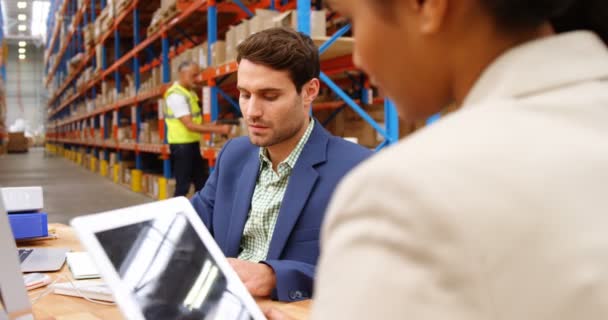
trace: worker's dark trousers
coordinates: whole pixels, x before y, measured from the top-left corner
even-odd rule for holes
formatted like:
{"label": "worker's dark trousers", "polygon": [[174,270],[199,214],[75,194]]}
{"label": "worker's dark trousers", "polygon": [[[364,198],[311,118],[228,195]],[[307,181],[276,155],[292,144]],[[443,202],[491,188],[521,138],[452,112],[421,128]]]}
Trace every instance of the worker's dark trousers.
{"label": "worker's dark trousers", "polygon": [[208,177],[209,171],[208,162],[202,158],[199,143],[195,142],[196,143],[180,144],[171,144],[170,146],[172,166],[176,181],[175,197],[182,196],[186,196],[190,188],[190,184],[194,184],[195,190],[198,191],[202,189]]}

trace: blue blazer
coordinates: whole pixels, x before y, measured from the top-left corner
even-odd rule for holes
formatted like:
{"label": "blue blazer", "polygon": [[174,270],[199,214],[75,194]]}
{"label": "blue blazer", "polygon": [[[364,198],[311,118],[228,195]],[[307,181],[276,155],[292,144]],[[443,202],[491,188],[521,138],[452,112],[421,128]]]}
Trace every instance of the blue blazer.
{"label": "blue blazer", "polygon": [[[327,205],[338,183],[345,174],[371,154],[370,150],[331,135],[317,122],[291,174],[281,207],[265,263],[275,270],[277,285],[271,297],[282,301],[296,301],[312,297],[314,275],[319,253],[319,235]],[[241,137],[228,141],[218,156],[215,169],[209,178],[204,188],[192,198],[192,204],[224,253],[228,257],[238,257],[240,250],[241,239],[251,206],[252,198],[260,168],[259,148],[251,143],[247,137]]]}

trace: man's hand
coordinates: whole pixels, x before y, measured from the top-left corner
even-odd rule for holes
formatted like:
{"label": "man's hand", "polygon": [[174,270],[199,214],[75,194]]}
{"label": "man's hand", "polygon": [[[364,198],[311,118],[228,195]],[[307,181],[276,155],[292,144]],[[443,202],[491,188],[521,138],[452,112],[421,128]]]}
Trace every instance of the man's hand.
{"label": "man's hand", "polygon": [[187,115],[179,118],[179,119],[186,128],[191,131],[205,134],[214,133],[218,134],[227,135],[231,132],[233,126],[225,124],[198,124],[193,122],[191,115]]}
{"label": "man's hand", "polygon": [[231,133],[232,129],[233,126],[225,124],[221,125],[220,124],[216,124],[216,125],[218,128],[219,132],[218,132],[219,134],[228,135]]}
{"label": "man's hand", "polygon": [[267,308],[263,308],[262,310],[265,316],[268,320],[292,320],[294,319],[275,308],[270,307],[272,308],[265,309]]}
{"label": "man's hand", "polygon": [[266,264],[249,262],[232,258],[228,258],[228,261],[241,279],[250,293],[255,297],[269,297],[276,285],[276,276],[273,269]]}

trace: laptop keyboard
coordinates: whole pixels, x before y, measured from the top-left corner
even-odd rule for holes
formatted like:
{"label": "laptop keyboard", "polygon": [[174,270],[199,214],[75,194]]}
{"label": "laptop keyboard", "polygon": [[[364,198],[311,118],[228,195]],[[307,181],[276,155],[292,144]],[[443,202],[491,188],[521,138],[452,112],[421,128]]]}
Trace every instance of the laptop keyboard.
{"label": "laptop keyboard", "polygon": [[21,264],[33,251],[33,249],[18,249],[18,252]]}

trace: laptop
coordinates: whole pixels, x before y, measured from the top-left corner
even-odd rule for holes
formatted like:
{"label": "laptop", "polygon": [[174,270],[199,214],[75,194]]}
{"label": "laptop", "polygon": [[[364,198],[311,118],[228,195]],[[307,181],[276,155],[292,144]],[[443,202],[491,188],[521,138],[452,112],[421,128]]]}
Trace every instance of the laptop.
{"label": "laptop", "polygon": [[143,320],[156,319],[252,320],[265,319],[262,312],[223,254],[187,199],[182,197],[154,203],[76,218],[71,221],[83,245],[90,254],[105,282],[112,291],[122,314],[129,319]]}
{"label": "laptop", "polygon": [[21,271],[25,273],[34,272],[53,272],[61,269],[66,259],[66,253],[70,251],[69,249],[65,248],[18,248],[18,254],[21,265]]}
{"label": "laptop", "polygon": [[3,261],[0,265],[0,319],[23,320],[35,319],[33,318],[30,302],[19,266],[19,261],[16,254],[17,249],[4,207],[3,200],[0,196],[0,261]]}

